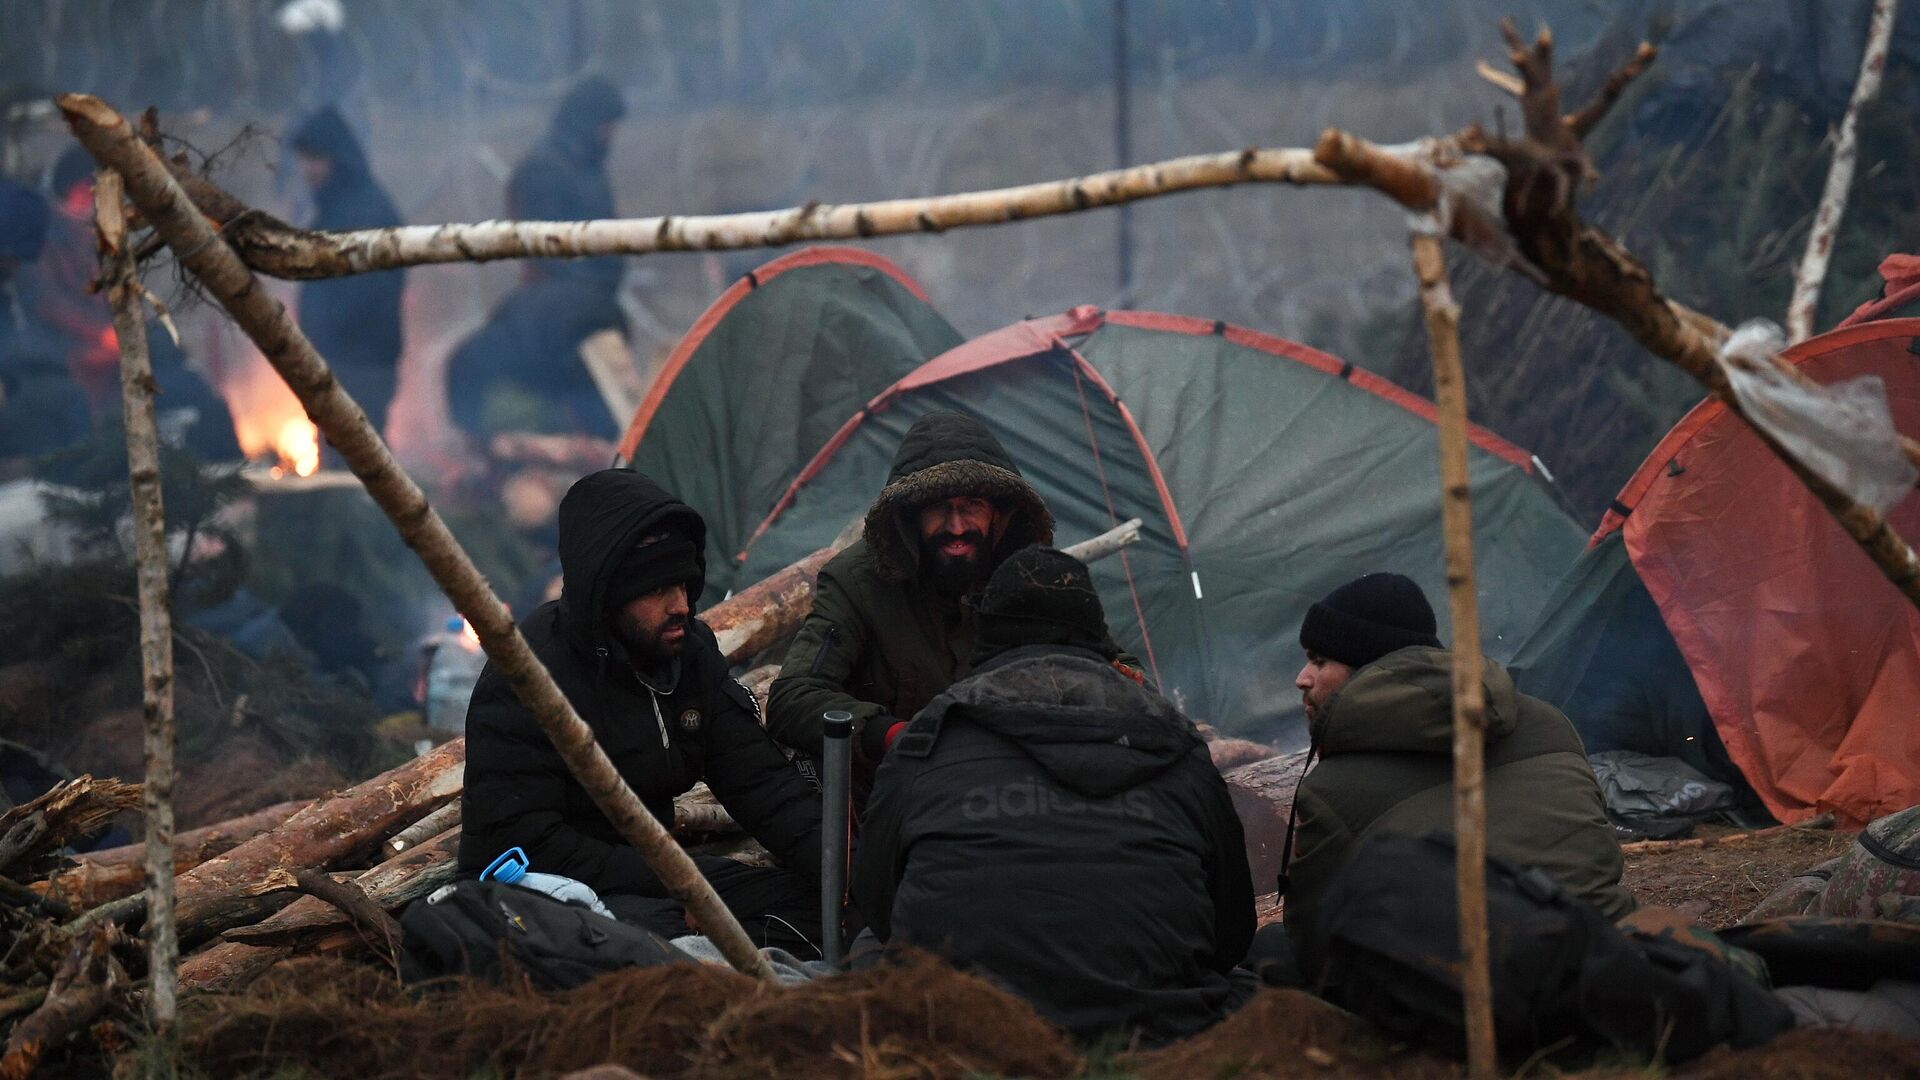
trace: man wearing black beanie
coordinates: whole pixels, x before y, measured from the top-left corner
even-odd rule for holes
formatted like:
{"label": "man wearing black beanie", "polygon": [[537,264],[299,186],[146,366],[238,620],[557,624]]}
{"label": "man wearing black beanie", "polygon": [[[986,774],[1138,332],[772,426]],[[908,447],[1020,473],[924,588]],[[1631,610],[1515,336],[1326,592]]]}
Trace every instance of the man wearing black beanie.
{"label": "man wearing black beanie", "polygon": [[1112,1034],[1153,1043],[1191,1035],[1225,1016],[1251,989],[1251,978],[1234,972],[1254,933],[1254,906],[1242,830],[1226,786],[1192,723],[1116,661],[1100,601],[1084,563],[1051,548],[1030,546],[1013,553],[998,567],[972,604],[978,627],[970,674],[942,692],[908,724],[879,768],[854,871],[852,896],[879,941],[935,951],[992,978],[1031,1002],[1042,1014],[1084,1040]]}
{"label": "man wearing black beanie", "polygon": [[[1436,635],[1437,618],[1417,583],[1399,574],[1374,572],[1343,585],[1310,608],[1299,633],[1308,660],[1296,678],[1320,761],[1301,783],[1296,797],[1297,833],[1285,899],[1285,924],[1306,978],[1313,979],[1319,962],[1309,947],[1322,893],[1361,839],[1375,831],[1420,835],[1452,827],[1452,660]],[[1634,909],[1633,897],[1619,882],[1624,863],[1581,741],[1567,718],[1545,702],[1519,693],[1503,667],[1488,660],[1483,674],[1486,715],[1486,812],[1489,854],[1537,867],[1615,919]]]}
{"label": "man wearing black beanie", "polygon": [[[522,620],[522,633],[635,794],[661,822],[672,823],[674,798],[703,779],[736,821],[783,863],[784,868],[751,867],[715,855],[694,860],[757,944],[774,944],[810,957],[819,936],[820,803],[812,788],[761,729],[752,696],[734,680],[709,628],[690,614],[703,589],[705,525],[699,514],[638,472],[609,468],[576,482],[561,503],[558,519],[563,594]],[[638,854],[595,806],[498,669],[489,661],[474,691],[468,717],[460,866],[472,874],[509,849],[520,848],[536,872],[574,878],[593,888],[616,915],[670,937],[690,932],[683,912]]]}

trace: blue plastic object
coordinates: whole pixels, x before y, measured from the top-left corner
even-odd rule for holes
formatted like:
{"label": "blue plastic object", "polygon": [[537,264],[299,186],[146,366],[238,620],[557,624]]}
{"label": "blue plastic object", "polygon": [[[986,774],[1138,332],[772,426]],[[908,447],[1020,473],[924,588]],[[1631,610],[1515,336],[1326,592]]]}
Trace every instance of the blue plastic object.
{"label": "blue plastic object", "polygon": [[479,876],[480,880],[494,880],[507,884],[518,883],[526,874],[531,863],[521,847],[516,846],[510,848],[492,860]]}

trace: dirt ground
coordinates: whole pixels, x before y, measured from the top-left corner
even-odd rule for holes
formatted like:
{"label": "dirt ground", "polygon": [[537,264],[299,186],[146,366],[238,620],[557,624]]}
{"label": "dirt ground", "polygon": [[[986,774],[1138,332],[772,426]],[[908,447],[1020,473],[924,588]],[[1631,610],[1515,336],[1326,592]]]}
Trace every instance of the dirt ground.
{"label": "dirt ground", "polygon": [[[1803,870],[1841,854],[1852,845],[1852,834],[1823,830],[1789,830],[1705,847],[1678,848],[1627,854],[1624,881],[1643,905],[1674,908],[1715,929],[1737,923],[1779,884]],[[1744,831],[1724,826],[1702,826],[1695,835],[1710,838],[1724,837]]]}
{"label": "dirt ground", "polygon": [[[1426,1080],[1462,1075],[1459,1064],[1393,1041],[1365,1022],[1301,992],[1270,989],[1212,1031],[1157,1051],[1080,1051],[1023,1003],[980,980],[928,960],[790,989],[759,987],[723,969],[678,967],[619,972],[562,995],[476,985],[422,996],[402,991],[388,968],[318,960],[284,964],[243,995],[196,997],[183,1008],[177,1066],[182,1076],[367,1077],[559,1076],[606,1061],[647,1076],[693,1078],[780,1075],[906,1078],[1019,1076],[1159,1080],[1350,1077]],[[1852,837],[1828,831],[1790,831],[1708,845],[1628,854],[1627,880],[1644,903],[1679,908],[1716,927],[1735,922],[1777,883],[1846,849]],[[1573,1073],[1536,1063],[1522,1075],[1607,1080],[1698,1079],[1847,1080],[1857,1077],[1920,1077],[1920,1041],[1828,1031],[1794,1031],[1760,1048],[1722,1050],[1671,1068],[1614,1064]],[[1702,834],[1722,838],[1738,831],[1713,827]]]}

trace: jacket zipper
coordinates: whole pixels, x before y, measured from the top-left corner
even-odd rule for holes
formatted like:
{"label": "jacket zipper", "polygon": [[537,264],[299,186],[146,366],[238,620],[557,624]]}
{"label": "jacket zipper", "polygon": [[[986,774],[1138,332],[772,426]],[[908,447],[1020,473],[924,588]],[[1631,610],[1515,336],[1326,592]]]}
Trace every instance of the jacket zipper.
{"label": "jacket zipper", "polygon": [[663,749],[670,749],[670,740],[667,726],[659,707],[657,694],[648,686],[650,700],[659,730]]}

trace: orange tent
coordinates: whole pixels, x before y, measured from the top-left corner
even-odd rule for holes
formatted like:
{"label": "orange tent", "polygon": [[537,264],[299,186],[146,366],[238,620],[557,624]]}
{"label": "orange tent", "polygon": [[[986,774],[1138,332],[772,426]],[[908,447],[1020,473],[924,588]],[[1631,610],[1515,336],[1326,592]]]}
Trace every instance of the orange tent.
{"label": "orange tent", "polygon": [[[1749,427],[1715,400],[1696,407],[1657,447],[1623,491],[1592,539],[1596,551],[1616,533],[1692,674],[1725,751],[1773,815],[1790,822],[1828,811],[1855,825],[1920,802],[1920,611],[1915,610]],[[1903,433],[1920,431],[1920,318],[1850,322],[1792,348],[1785,356],[1823,385],[1870,374],[1884,380],[1895,424]],[[1895,530],[1911,542],[1920,540],[1920,493],[1910,493],[1888,515]]]}

